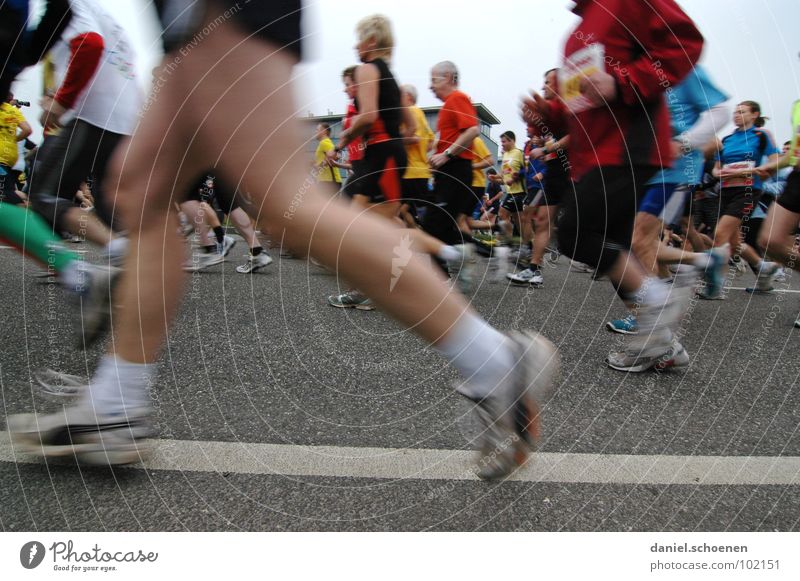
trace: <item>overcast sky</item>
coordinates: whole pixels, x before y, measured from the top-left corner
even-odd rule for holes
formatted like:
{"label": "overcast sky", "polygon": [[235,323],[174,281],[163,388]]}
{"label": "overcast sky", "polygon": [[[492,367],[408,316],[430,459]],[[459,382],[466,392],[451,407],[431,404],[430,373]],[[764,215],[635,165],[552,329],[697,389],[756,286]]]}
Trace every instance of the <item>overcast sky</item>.
{"label": "overcast sky", "polygon": [[[306,61],[296,69],[298,115],[343,112],[345,100],[340,81],[341,69],[356,63],[354,27],[359,18],[380,11],[393,21],[397,47],[391,65],[400,83],[414,83],[420,92],[419,106],[439,105],[428,89],[430,65],[442,60],[452,60],[460,67],[462,88],[474,101],[484,103],[502,122],[491,134],[495,140],[506,128],[524,134],[517,112],[518,98],[529,88],[540,88],[542,72],[558,64],[564,40],[578,19],[568,9],[574,4],[568,0],[500,0],[495,4],[481,0],[443,0],[436,2],[417,0],[321,0],[305,3]],[[767,126],[781,143],[790,137],[789,114],[793,100],[800,98],[800,34],[796,31],[800,20],[800,0],[678,0],[707,38],[702,61],[719,87],[736,102],[747,99],[760,102],[765,115],[772,118]],[[129,30],[141,58],[140,72],[144,80],[158,59],[154,22],[146,0],[98,0]],[[39,71],[30,71],[15,88],[19,98],[36,101],[40,92]],[[724,132],[733,131],[730,124]]]}

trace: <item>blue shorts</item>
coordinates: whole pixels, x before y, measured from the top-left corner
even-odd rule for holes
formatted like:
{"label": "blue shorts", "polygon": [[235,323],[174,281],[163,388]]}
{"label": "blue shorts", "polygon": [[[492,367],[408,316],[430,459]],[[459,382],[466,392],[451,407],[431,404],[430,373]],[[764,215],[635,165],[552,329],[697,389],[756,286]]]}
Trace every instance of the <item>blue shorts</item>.
{"label": "blue shorts", "polygon": [[662,183],[648,185],[644,196],[639,205],[639,212],[647,213],[656,217],[666,224],[670,224],[677,223],[682,215],[684,206],[690,191],[688,186],[680,186],[676,184]]}

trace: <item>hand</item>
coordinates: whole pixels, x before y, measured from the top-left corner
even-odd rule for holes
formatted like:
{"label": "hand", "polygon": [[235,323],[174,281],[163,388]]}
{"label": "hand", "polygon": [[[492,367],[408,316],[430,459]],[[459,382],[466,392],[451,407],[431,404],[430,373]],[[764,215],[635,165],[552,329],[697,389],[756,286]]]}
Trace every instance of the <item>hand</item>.
{"label": "hand", "polygon": [[336,162],[339,156],[339,152],[334,149],[329,151],[324,155],[326,155],[325,164],[330,167],[334,167],[334,162]]}
{"label": "hand", "polygon": [[541,120],[542,116],[547,112],[549,107],[545,99],[541,95],[534,91],[532,91],[529,97],[523,97],[520,108],[522,119],[527,122],[535,123]]}
{"label": "hand", "polygon": [[440,154],[435,154],[430,158],[429,163],[430,166],[435,169],[439,169],[440,168],[447,163],[451,159],[444,153],[438,153]]}
{"label": "hand", "polygon": [[582,78],[580,82],[580,92],[591,101],[594,106],[602,106],[615,100],[617,96],[617,89],[615,77],[603,71],[594,71],[591,75]]}
{"label": "hand", "polygon": [[539,147],[532,150],[531,150],[529,155],[531,159],[536,160],[543,158],[546,154],[545,148]]}
{"label": "hand", "polygon": [[758,177],[762,179],[768,179],[772,176],[772,172],[768,166],[760,166],[753,170]]}
{"label": "hand", "polygon": [[42,109],[42,113],[40,117],[40,124],[46,129],[61,128],[60,119],[67,111],[67,109],[61,105],[50,96],[45,96],[40,101],[40,105]]}

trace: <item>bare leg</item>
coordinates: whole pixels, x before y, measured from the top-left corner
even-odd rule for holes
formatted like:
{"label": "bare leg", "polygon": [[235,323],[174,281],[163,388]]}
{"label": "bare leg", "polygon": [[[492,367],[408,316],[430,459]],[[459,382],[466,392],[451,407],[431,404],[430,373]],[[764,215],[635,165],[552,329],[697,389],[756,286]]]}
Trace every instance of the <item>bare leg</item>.
{"label": "bare leg", "polygon": [[244,239],[250,249],[258,247],[261,245],[257,237],[252,221],[245,211],[241,208],[237,207],[230,213],[230,217],[233,222],[236,229]]}
{"label": "bare leg", "polygon": [[800,271],[800,261],[798,261],[798,254],[799,250],[796,244],[794,234],[800,222],[800,214],[792,212],[775,203],[770,208],[759,236],[759,243],[771,256],[777,259],[789,268]]}
{"label": "bare leg", "polygon": [[533,214],[534,224],[534,247],[532,257],[532,263],[541,266],[543,261],[544,255],[552,235],[552,225],[554,221],[557,210],[557,206],[540,206],[535,209]]}
{"label": "bare leg", "polygon": [[109,244],[114,237],[110,229],[101,222],[94,213],[75,207],[66,212],[63,216],[63,224],[68,232],[76,236],[80,236],[93,243],[100,246],[105,246]]}

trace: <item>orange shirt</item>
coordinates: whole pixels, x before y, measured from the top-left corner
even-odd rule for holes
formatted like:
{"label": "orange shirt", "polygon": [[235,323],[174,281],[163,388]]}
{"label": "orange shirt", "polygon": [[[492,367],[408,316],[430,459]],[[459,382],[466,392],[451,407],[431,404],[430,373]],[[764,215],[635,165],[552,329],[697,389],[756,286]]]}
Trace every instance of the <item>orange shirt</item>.
{"label": "orange shirt", "polygon": [[[454,91],[445,100],[438,117],[437,128],[440,135],[437,148],[437,153],[442,153],[452,145],[464,130],[478,125],[476,112],[468,96],[460,91]],[[467,143],[467,148],[458,156],[472,161],[473,155]]]}

